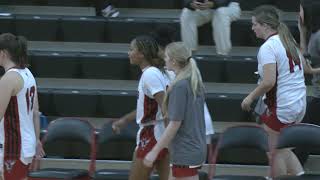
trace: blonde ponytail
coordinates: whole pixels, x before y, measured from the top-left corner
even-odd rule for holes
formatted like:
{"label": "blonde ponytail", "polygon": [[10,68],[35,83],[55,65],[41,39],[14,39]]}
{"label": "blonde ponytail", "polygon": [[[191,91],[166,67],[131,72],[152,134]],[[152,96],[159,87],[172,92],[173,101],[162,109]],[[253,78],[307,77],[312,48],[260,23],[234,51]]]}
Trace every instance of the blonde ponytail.
{"label": "blonde ponytail", "polygon": [[168,55],[170,59],[174,59],[177,64],[181,67],[181,69],[179,73],[173,81],[169,87],[166,93],[163,103],[163,110],[165,117],[167,116],[168,100],[168,94],[176,83],[182,80],[186,79],[190,81],[191,87],[192,92],[195,99],[198,95],[202,95],[204,92],[204,83],[203,85],[201,74],[198,68],[196,61],[191,56],[191,50],[186,47],[182,42],[173,42],[175,43],[171,43],[167,46],[165,51],[167,55]]}
{"label": "blonde ponytail", "polygon": [[300,59],[298,45],[292,35],[290,31],[286,25],[282,22],[281,21],[278,27],[278,33],[281,41],[287,52],[287,54],[291,55],[295,63],[299,63],[300,61]]}

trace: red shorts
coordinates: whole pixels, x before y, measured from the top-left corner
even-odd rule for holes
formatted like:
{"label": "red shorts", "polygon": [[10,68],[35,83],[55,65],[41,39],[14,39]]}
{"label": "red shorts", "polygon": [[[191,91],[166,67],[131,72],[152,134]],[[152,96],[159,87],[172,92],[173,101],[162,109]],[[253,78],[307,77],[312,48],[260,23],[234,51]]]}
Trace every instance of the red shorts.
{"label": "red shorts", "polygon": [[[149,153],[156,144],[157,142],[155,138],[154,131],[154,126],[152,125],[150,126],[143,127],[143,128],[138,136],[139,136],[139,140],[138,145],[136,157],[142,159]],[[167,148],[163,148],[158,155],[156,160],[160,160],[164,158],[168,153],[168,149]]]}
{"label": "red shorts", "polygon": [[280,121],[277,117],[276,110],[276,108],[272,108],[271,110],[267,110],[260,116],[260,120],[271,129],[275,131],[280,132],[280,130],[292,124],[285,124]]}
{"label": "red shorts", "polygon": [[198,170],[201,166],[196,167],[192,167],[181,165],[172,165],[172,173],[173,177],[180,178],[185,177],[189,177],[196,176],[198,174]]}
{"label": "red shorts", "polygon": [[27,165],[23,164],[20,160],[5,160],[3,166],[3,172],[4,180],[22,180],[26,178],[28,174],[29,165]]}

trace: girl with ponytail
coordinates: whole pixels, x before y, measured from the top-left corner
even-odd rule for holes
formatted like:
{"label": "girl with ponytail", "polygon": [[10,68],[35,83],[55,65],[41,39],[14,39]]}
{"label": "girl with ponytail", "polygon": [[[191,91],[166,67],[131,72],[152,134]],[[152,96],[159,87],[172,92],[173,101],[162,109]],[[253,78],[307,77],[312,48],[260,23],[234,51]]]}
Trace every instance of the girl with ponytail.
{"label": "girl with ponytail", "polygon": [[158,142],[147,155],[144,160],[144,164],[147,166],[151,166],[162,148],[169,146],[170,158],[172,166],[172,173],[170,179],[176,178],[183,179],[194,180],[198,179],[198,168],[206,161],[206,132],[204,116],[204,105],[205,101],[204,94],[204,87],[200,73],[195,61],[191,56],[191,50],[185,47],[182,42],[175,42],[168,45],[165,50],[165,58],[167,70],[173,70],[177,75],[169,87],[166,93],[163,104],[163,112],[169,123],[165,131]]}
{"label": "girl with ponytail", "polygon": [[0,79],[0,92],[1,96],[0,101],[0,142],[1,146],[0,157],[0,179],[6,180],[19,179],[23,179],[27,178],[28,168],[34,157],[41,158],[44,154],[40,140],[39,111],[36,81],[27,67],[27,42],[25,38],[8,33],[0,34],[0,66],[4,67],[5,73]]}
{"label": "girl with ponytail", "polygon": [[[243,110],[250,111],[252,102],[259,96],[263,96],[264,102],[267,108],[260,118],[262,120],[264,129],[268,132],[271,145],[275,147],[280,130],[289,125],[301,122],[304,116],[306,109],[306,88],[304,80],[304,69],[308,68],[296,42],[285,24],[280,21],[278,10],[272,6],[260,6],[253,11],[252,22],[252,29],[255,33],[257,37],[265,40],[264,44],[260,47],[257,58],[258,60],[258,71],[262,80],[258,85],[243,101],[241,105]],[[300,175],[304,173],[303,169],[299,161],[291,149],[283,149],[275,151],[273,174],[275,176],[291,174],[292,175]]]}
{"label": "girl with ponytail", "polygon": [[170,172],[169,165],[169,158],[168,149],[165,147],[162,148],[156,158],[156,161],[149,167],[143,166],[143,160],[147,154],[155,145],[163,134],[165,127],[164,118],[162,114],[162,105],[166,89],[170,83],[170,78],[167,71],[164,69],[165,61],[160,56],[158,43],[150,36],[138,36],[131,42],[129,51],[128,53],[131,65],[138,65],[142,72],[139,82],[138,89],[138,97],[136,110],[132,111],[113,123],[112,128],[117,133],[130,122],[136,120],[136,122],[140,128],[137,135],[137,145],[133,157],[133,161],[130,173],[129,180],[148,180],[154,166],[159,174],[160,180],[167,180]]}

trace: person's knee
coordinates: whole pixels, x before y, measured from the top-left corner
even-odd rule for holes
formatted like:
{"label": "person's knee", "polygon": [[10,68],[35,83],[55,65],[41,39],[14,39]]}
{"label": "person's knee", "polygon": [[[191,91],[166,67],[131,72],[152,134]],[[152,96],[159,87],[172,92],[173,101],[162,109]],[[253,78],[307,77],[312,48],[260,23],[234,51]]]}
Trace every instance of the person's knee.
{"label": "person's knee", "polygon": [[186,23],[190,23],[194,21],[194,19],[195,19],[192,11],[186,8],[185,7],[182,11],[180,18],[180,22],[183,24]]}

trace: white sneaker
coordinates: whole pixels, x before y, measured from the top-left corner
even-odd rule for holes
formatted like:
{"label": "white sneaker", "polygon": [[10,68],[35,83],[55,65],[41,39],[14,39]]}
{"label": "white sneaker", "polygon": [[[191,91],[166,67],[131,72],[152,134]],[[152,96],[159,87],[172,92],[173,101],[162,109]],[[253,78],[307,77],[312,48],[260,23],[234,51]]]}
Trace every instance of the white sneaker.
{"label": "white sneaker", "polygon": [[107,18],[108,17],[113,17],[111,18],[118,17],[120,13],[119,12],[118,10],[111,5],[108,6],[104,9],[101,11],[103,16]]}

